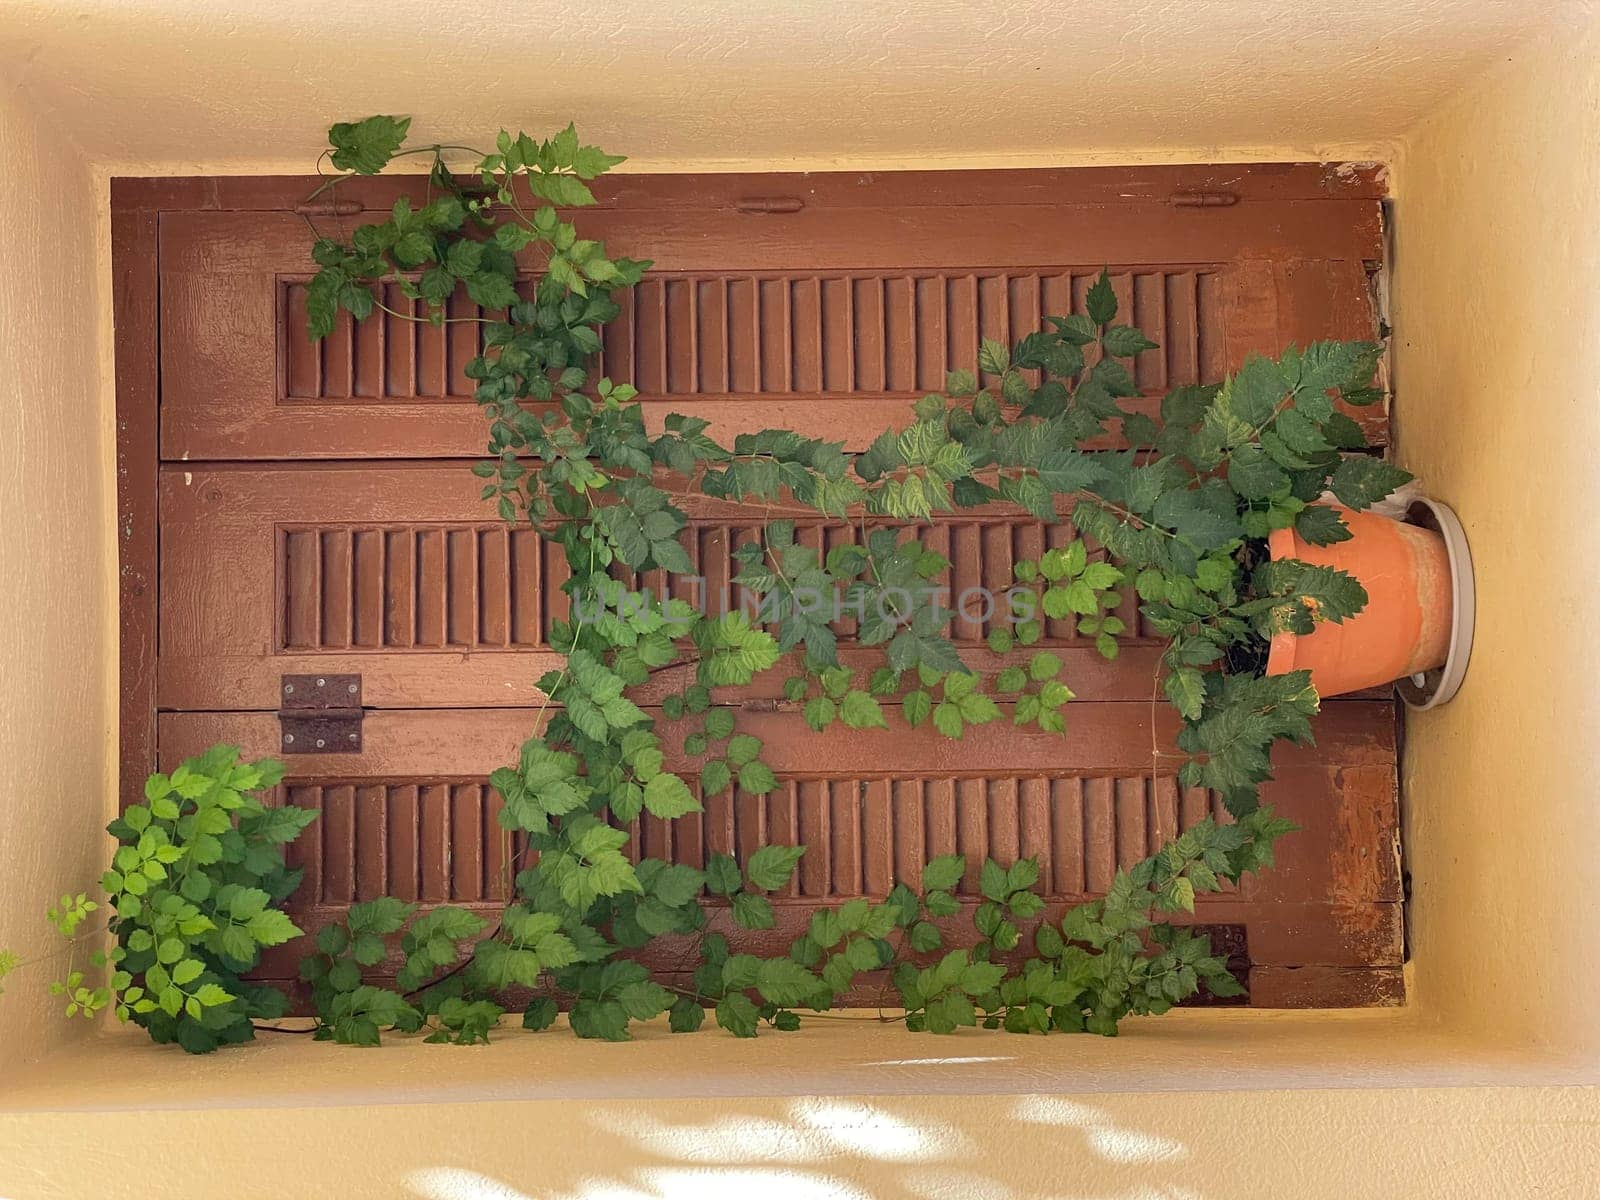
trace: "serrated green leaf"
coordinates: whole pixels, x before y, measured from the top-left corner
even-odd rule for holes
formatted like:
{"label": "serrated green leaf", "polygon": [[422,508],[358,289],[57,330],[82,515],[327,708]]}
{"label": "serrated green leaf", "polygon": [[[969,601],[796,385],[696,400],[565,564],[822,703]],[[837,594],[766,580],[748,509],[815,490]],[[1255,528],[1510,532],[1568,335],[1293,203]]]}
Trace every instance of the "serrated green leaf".
{"label": "serrated green leaf", "polygon": [[846,726],[853,729],[887,728],[887,721],[878,701],[867,693],[859,690],[852,690],[845,695],[840,706],[840,716]]}
{"label": "serrated green leaf", "polygon": [[1390,495],[1394,490],[1413,478],[1410,473],[1380,459],[1363,456],[1353,456],[1344,459],[1334,471],[1330,481],[1330,488],[1343,504],[1354,510],[1365,509]]}
{"label": "serrated green leaf", "polygon": [[790,846],[768,845],[760,848],[751,855],[746,865],[746,875],[752,885],[765,891],[776,891],[787,884],[805,851],[804,846]]}
{"label": "serrated green leaf", "polygon": [[651,779],[644,789],[643,803],[645,807],[652,815],[664,819],[672,819],[693,812],[701,811],[701,805],[682,778],[675,774],[663,772]]}
{"label": "serrated green leaf", "polygon": [[328,138],[333,150],[329,160],[336,169],[370,176],[381,172],[402,144],[409,128],[410,118],[375,115],[356,122],[335,123],[329,130]]}

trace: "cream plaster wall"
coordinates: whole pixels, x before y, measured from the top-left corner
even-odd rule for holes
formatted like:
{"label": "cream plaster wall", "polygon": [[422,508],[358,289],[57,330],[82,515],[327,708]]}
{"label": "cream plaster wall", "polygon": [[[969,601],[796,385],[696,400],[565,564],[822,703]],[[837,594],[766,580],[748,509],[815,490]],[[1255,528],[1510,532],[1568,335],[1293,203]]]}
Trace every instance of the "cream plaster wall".
{"label": "cream plaster wall", "polygon": [[[91,173],[72,139],[34,111],[14,88],[0,92],[0,258],[7,281],[0,288],[0,889],[0,945],[28,958],[57,948],[61,941],[44,920],[44,910],[64,889],[86,890],[103,868],[104,841],[95,835],[108,816],[115,742],[114,556],[110,422],[102,388],[100,289],[105,254]],[[24,968],[8,980],[0,1006],[0,1070],[85,1033],[66,1024],[40,984],[59,963]]]}
{"label": "cream plaster wall", "polygon": [[[1444,1089],[1082,1095],[763,1097],[737,1103],[696,1097],[674,1101],[506,1102],[487,1116],[480,1107],[448,1104],[392,1109],[161,1111],[129,1116],[41,1114],[19,1121],[15,1148],[33,1164],[59,1163],[63,1142],[75,1148],[76,1183],[56,1171],[0,1171],[0,1183],[18,1200],[100,1200],[129,1193],[153,1200],[225,1195],[229,1200],[334,1197],[344,1200],[1341,1200],[1589,1197],[1582,1183],[1600,1174],[1594,1105],[1582,1089],[1536,1088],[1474,1092]],[[139,1179],[137,1192],[119,1193],[110,1180]],[[91,1120],[99,1133],[92,1139],[72,1131]],[[200,1159],[195,1146],[223,1147]]]}
{"label": "cream plaster wall", "polygon": [[599,7],[547,0],[488,6],[471,0],[340,0],[0,0],[0,61],[84,136],[95,159],[125,165],[185,162],[224,171],[262,162],[293,173],[308,170],[330,121],[380,112],[415,112],[420,138],[480,144],[504,123],[537,131],[575,120],[584,135],[634,156],[633,169],[864,168],[943,165],[1061,165],[1085,161],[1365,158],[1540,26],[1576,20],[1591,0],[1141,0],[878,0],[611,0]]}
{"label": "cream plaster wall", "polygon": [[1121,1038],[1027,1038],[978,1032],[920,1037],[872,1022],[814,1021],[796,1033],[742,1041],[714,1033],[674,1036],[657,1020],[622,1047],[573,1038],[563,1028],[537,1034],[506,1028],[491,1046],[465,1050],[401,1040],[371,1053],[281,1036],[210,1059],[191,1060],[132,1036],[67,1051],[0,1097],[0,1195],[12,1200],[103,1200],[123,1194],[112,1180],[136,1180],[140,1199],[335,1197],[345,1200],[1235,1200],[1587,1198],[1600,1174],[1600,1089],[1554,1085],[1549,1066],[1470,1045],[1439,1043],[1403,1012],[1371,1010],[1337,1015],[1192,1011],[1130,1022]]}
{"label": "cream plaster wall", "polygon": [[1418,1003],[1472,1033],[1507,1033],[1600,1060],[1600,892],[1593,886],[1600,857],[1600,734],[1600,590],[1597,586],[1600,488],[1600,222],[1600,33],[1548,39],[1474,85],[1409,133],[1398,169],[1394,295],[1398,458],[1460,514],[1471,542],[1478,584],[1478,621],[1473,656],[1463,690],[1450,706],[1408,718],[1404,775]]}
{"label": "cream plaster wall", "polygon": [[[713,1035],[622,1048],[516,1034],[485,1050],[400,1046],[375,1056],[282,1038],[197,1063],[118,1034],[64,1050],[8,1078],[22,1089],[8,1114],[0,1086],[0,1198],[110,1195],[103,1171],[149,1163],[149,1196],[194,1194],[196,1170],[240,1197],[321,1193],[458,1200],[849,1197],[1589,1195],[1600,1164],[1600,1088],[1600,1062],[1600,903],[1594,899],[1598,611],[1592,581],[1600,345],[1600,240],[1588,211],[1600,183],[1600,42],[1570,24],[1514,49],[1536,16],[1515,3],[1281,5],[1209,5],[1079,6],[1078,18],[1125,21],[1086,40],[1027,5],[984,45],[990,74],[1039,68],[984,92],[984,64],[922,93],[950,64],[932,53],[937,32],[967,70],[975,43],[948,40],[985,6],[908,5],[909,56],[846,50],[826,4],[785,6],[739,44],[718,6],[654,6],[660,26],[617,21],[614,43],[558,59],[559,73],[611,63],[598,85],[548,90],[537,58],[498,65],[469,106],[438,112],[404,73],[401,35],[377,33],[362,71],[337,70],[294,29],[387,28],[366,4],[205,7],[185,2],[1,3],[0,66],[10,71],[0,113],[0,253],[14,278],[46,280],[44,290],[0,289],[0,877],[0,945],[48,947],[37,913],[56,891],[92,876],[111,787],[114,668],[107,303],[76,304],[107,276],[103,178],[118,171],[303,169],[330,110],[427,109],[432,132],[480,127],[494,111],[528,119],[587,111],[595,136],[641,148],[644,168],[999,164],[1395,155],[1398,453],[1468,524],[1481,586],[1477,651],[1465,689],[1451,708],[1410,719],[1406,766],[1415,967],[1410,1009],[1374,1014],[1188,1014],[1136,1025],[1120,1040],[899,1037],[880,1052],[832,1026],[752,1047]],[[1187,67],[1119,125],[1066,96],[1141,62],[1148,72],[1188,49],[1219,71]],[[69,1036],[21,976],[0,1003],[0,1072]],[[716,83],[709,97],[666,90],[687,61]],[[1013,52],[1025,29],[1073,55]],[[50,131],[80,136],[94,182]],[[992,113],[1009,104],[1026,114],[986,140]],[[851,4],[861,45],[883,16]],[[1492,60],[1500,63],[1440,107],[1447,92]],[[931,92],[972,94],[954,107],[922,103]]]}

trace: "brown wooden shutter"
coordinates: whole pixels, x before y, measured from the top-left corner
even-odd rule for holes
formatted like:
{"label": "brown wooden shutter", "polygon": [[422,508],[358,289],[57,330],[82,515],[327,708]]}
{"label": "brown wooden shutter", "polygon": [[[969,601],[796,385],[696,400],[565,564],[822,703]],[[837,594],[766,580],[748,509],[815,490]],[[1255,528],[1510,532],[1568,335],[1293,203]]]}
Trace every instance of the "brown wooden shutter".
{"label": "brown wooden shutter", "polygon": [[[479,349],[476,325],[429,327],[377,317],[314,346],[303,337],[309,235],[293,205],[307,181],[222,180],[151,184],[149,205],[158,208],[161,370],[158,745],[164,766],[216,739],[275,754],[283,675],[360,673],[367,714],[359,755],[294,755],[285,795],[325,813],[296,849],[308,875],[298,906],[309,927],[375,894],[496,907],[506,898],[508,850],[485,779],[532,731],[535,679],[553,660],[544,638],[561,605],[562,556],[527,530],[508,531],[481,503],[464,461],[480,454],[485,428],[461,368]],[[1368,278],[1380,263],[1379,189],[1369,173],[1301,166],[862,175],[642,177],[613,181],[579,228],[655,265],[606,334],[601,372],[636,384],[655,426],[670,411],[708,416],[719,435],[781,425],[863,446],[954,368],[976,369],[980,336],[1012,340],[1075,307],[1102,264],[1110,264],[1123,314],[1162,342],[1135,365],[1149,403],[1176,383],[1216,381],[1250,350],[1374,333]],[[707,795],[704,815],[638,825],[640,851],[700,865],[709,849],[745,853],[768,840],[811,846],[775,930],[746,940],[785,946],[817,904],[885,890],[931,855],[961,851],[971,862],[1040,855],[1048,894],[1067,900],[1101,892],[1115,872],[1218,808],[1210,795],[1178,790],[1167,759],[1152,773],[1151,737],[1168,746],[1175,723],[1150,697],[1157,646],[1139,630],[1132,596],[1121,656],[1108,665],[1063,621],[1047,629],[1077,692],[1065,739],[989,726],[953,743],[928,731],[812,736],[769,681],[718,701],[743,705],[783,783],[772,796]],[[1400,937],[1392,702],[1369,698],[1327,703],[1315,749],[1285,750],[1268,799],[1306,829],[1284,842],[1279,871],[1200,904],[1199,922],[1232,927],[1256,1004],[1379,1003],[1399,996]],[[1076,535],[999,507],[938,517],[920,535],[952,560],[951,588],[1009,582],[1011,564]],[[734,573],[730,552],[756,532],[750,511],[691,497],[687,549],[714,590]],[[402,184],[369,179],[341,191],[343,203],[385,210]],[[800,533],[820,546],[853,534],[810,515]],[[962,619],[950,631],[960,647],[977,654],[986,628]],[[1384,413],[1361,410],[1370,438],[1385,440]]]}

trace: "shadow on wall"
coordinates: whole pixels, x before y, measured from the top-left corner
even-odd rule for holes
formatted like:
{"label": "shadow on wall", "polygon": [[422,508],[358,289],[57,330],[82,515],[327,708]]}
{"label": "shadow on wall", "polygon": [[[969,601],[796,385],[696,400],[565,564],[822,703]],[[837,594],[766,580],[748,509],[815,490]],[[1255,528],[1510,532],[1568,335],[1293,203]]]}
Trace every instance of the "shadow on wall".
{"label": "shadow on wall", "polygon": [[[1181,1184],[1182,1168],[1190,1153],[1183,1143],[1121,1124],[1101,1108],[1055,1097],[1027,1096],[1016,1099],[1009,1122],[997,1122],[992,1109],[984,1120],[930,1121],[925,1115],[901,1116],[884,1103],[840,1098],[801,1099],[791,1103],[787,1120],[727,1115],[708,1122],[663,1120],[658,1106],[609,1111],[583,1142],[594,1171],[573,1184],[514,1178],[456,1167],[421,1168],[407,1174],[405,1195],[424,1200],[937,1200],[1009,1200],[1048,1196],[1200,1199],[1201,1193]],[[1006,1138],[1034,1144],[1027,1168],[1003,1155]],[[1046,1181],[1020,1178],[1025,1171],[1047,1169],[1057,1190],[1040,1190]],[[958,1113],[962,1102],[952,1096],[949,1106]]]}

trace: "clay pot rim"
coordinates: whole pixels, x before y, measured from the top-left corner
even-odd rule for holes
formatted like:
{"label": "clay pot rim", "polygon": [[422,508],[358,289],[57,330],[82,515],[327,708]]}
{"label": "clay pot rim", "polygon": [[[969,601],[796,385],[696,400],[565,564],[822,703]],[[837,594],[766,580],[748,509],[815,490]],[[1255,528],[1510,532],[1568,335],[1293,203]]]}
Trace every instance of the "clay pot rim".
{"label": "clay pot rim", "polygon": [[[1384,518],[1432,530],[1443,538],[1451,574],[1452,592],[1451,629],[1448,656],[1443,666],[1418,676],[1395,680],[1396,691],[1408,706],[1422,710],[1447,703],[1460,689],[1470,660],[1475,622],[1475,592],[1473,564],[1465,531],[1455,511],[1441,501],[1420,496],[1411,501],[1403,518]],[[1294,670],[1298,636],[1286,631],[1271,636],[1265,674],[1281,674]],[[1268,532],[1268,553],[1273,560],[1293,556],[1293,532],[1292,527]]]}

